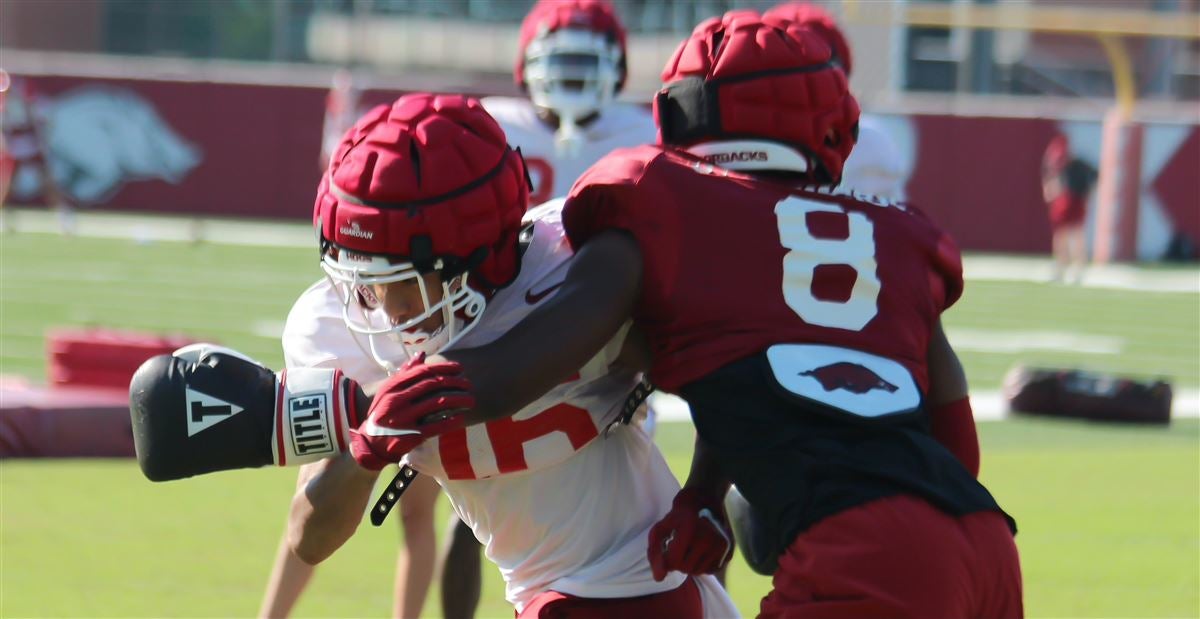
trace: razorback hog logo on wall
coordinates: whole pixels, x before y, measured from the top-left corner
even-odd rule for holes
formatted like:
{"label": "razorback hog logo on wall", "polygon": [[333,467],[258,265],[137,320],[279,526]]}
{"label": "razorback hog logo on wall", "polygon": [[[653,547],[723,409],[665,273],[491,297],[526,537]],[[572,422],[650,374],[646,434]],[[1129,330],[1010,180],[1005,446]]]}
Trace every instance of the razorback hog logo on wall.
{"label": "razorback hog logo on wall", "polygon": [[733,151],[735,152],[717,153],[703,157],[706,162],[716,165],[732,162],[760,161],[764,162],[768,161],[768,154],[764,151]]}
{"label": "razorback hog logo on wall", "polygon": [[159,115],[153,105],[131,90],[106,86],[87,86],[67,92],[47,105],[45,127],[51,172],[61,188],[79,203],[98,204],[109,201],[125,182],[156,179],[175,184],[180,182],[203,160],[200,149],[181,138]]}
{"label": "razorback hog logo on wall", "polygon": [[873,390],[884,390],[890,393],[897,391],[898,387],[885,380],[871,370],[861,365],[847,362],[841,362],[799,373],[800,376],[810,376],[819,381],[826,391],[841,389],[857,394],[863,394]]}

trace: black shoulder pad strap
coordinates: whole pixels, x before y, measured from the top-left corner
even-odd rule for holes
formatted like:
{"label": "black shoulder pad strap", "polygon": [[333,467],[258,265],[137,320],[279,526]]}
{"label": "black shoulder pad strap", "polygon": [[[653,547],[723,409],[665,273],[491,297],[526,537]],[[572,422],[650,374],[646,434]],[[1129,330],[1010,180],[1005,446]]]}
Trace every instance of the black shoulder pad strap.
{"label": "black shoulder pad strap", "polygon": [[416,477],[417,472],[406,464],[401,466],[398,472],[389,483],[370,511],[370,518],[373,525],[378,527],[382,524],[391,510]]}

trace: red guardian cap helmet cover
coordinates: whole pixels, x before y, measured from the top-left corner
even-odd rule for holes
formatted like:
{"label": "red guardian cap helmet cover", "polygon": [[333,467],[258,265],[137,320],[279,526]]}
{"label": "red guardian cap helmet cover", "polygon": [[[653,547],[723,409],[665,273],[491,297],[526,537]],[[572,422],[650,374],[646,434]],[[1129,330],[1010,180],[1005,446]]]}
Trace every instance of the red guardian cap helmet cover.
{"label": "red guardian cap helmet cover", "polygon": [[831,15],[821,6],[806,2],[785,2],[767,11],[763,16],[764,21],[777,24],[791,22],[809,29],[820,35],[832,49],[834,61],[839,64],[848,76],[852,74],[852,53],[847,39]]}
{"label": "red guardian cap helmet cover", "polygon": [[[514,280],[519,267],[519,237],[530,192],[523,159],[507,145],[503,131],[477,100],[459,95],[412,94],[369,111],[344,135],[319,186],[314,207],[314,224],[320,241],[323,268],[343,295],[344,315],[352,332],[369,336],[388,334],[407,343],[415,340],[440,342],[442,348],[465,333],[483,311],[488,294]],[[380,314],[370,286],[408,280],[420,286],[426,307],[424,313],[399,323]],[[439,338],[412,329],[441,310],[447,332]],[[443,282],[442,295],[430,294],[421,274],[438,271]],[[379,362],[376,346],[373,340],[371,351]]]}
{"label": "red guardian cap helmet cover", "polygon": [[855,141],[860,110],[856,100],[849,94],[846,74],[832,60],[832,50],[820,34],[781,20],[770,23],[753,11],[739,10],[702,22],[678,48],[662,72],[664,85],[653,101],[661,144],[680,147],[706,160],[732,169],[795,172],[817,183],[836,184]]}

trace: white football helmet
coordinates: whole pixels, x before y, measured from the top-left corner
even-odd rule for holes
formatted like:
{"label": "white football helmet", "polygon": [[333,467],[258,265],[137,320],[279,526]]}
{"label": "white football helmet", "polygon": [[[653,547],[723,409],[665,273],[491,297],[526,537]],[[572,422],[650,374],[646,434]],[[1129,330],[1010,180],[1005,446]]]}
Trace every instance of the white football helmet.
{"label": "white football helmet", "polygon": [[533,105],[552,110],[559,120],[558,142],[568,144],[577,137],[579,120],[600,111],[612,101],[621,78],[620,69],[621,50],[609,37],[592,31],[576,29],[559,29],[533,40],[526,49],[524,76]]}
{"label": "white football helmet", "polygon": [[627,35],[611,4],[605,0],[539,0],[522,21],[519,37],[519,53],[514,73],[515,81],[527,91],[534,106],[552,111],[559,118],[558,141],[561,146],[578,146],[579,121],[603,109],[623,86],[626,74],[625,48]]}

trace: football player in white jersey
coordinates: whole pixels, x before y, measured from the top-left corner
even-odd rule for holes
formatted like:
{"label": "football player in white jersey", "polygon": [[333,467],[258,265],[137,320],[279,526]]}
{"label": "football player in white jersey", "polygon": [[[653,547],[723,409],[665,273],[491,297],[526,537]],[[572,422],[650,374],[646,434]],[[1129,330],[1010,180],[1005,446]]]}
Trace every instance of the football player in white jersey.
{"label": "football player in white jersey", "polygon": [[581,173],[613,149],[654,142],[656,132],[653,119],[647,107],[615,101],[626,79],[626,32],[608,0],[539,0],[526,16],[520,28],[519,51],[514,72],[515,82],[528,94],[528,98],[488,97],[481,101],[504,130],[512,146],[521,148],[534,186],[530,203],[537,204],[565,194]]}
{"label": "football player in white jersey", "polygon": [[[510,144],[521,149],[532,184],[530,204],[540,204],[554,197],[564,196],[581,173],[613,149],[653,142],[657,129],[647,107],[615,101],[626,78],[626,31],[608,0],[540,0],[529,10],[521,25],[513,79],[529,97],[485,97],[481,102],[503,129]],[[468,528],[459,521],[452,523],[443,558],[442,601],[448,619],[472,616],[480,593],[478,544]],[[435,494],[425,490],[408,495],[404,507],[408,519],[423,525],[420,530],[406,525],[406,539],[432,534],[427,522],[432,522]],[[642,426],[653,436],[655,415],[647,406]]]}
{"label": "football player in white jersey", "polygon": [[[481,100],[491,116],[502,126],[510,144],[521,149],[533,187],[529,203],[536,204],[567,193],[577,176],[613,149],[653,142],[657,129],[647,107],[614,101],[626,77],[626,31],[608,0],[542,0],[533,6],[521,24],[514,79],[529,97],[488,97]],[[412,616],[423,604],[430,581],[409,567],[435,552],[434,516],[436,485],[427,480],[418,480],[407,493],[400,509],[405,541],[397,560],[395,616]],[[465,619],[473,616],[481,591],[479,547],[470,529],[457,520],[451,524],[442,559],[441,600],[446,619]],[[281,545],[260,613],[261,617],[278,617],[289,613],[313,570],[290,555]],[[643,427],[653,436],[655,417],[652,408],[644,407]]]}
{"label": "football player in white jersey", "polygon": [[[458,346],[478,346],[499,337],[553,295],[571,259],[555,202],[523,214],[528,195],[526,170],[520,156],[506,145],[503,132],[475,100],[454,96],[411,95],[370,112],[342,142],[319,192],[314,219],[320,230],[323,266],[329,277],[307,290],[292,309],[284,334],[290,367],[334,367],[364,386],[401,381],[422,356]],[[572,377],[509,419],[468,427],[444,427],[408,455],[409,465],[441,483],[457,513],[485,546],[487,556],[501,568],[509,599],[521,617],[566,616],[734,616],[737,610],[712,576],[686,577],[677,572],[655,581],[644,545],[648,530],[671,506],[679,485],[649,437],[638,425],[618,422],[640,375],[619,364],[623,336]],[[390,429],[373,427],[370,415],[354,440],[357,463],[345,455],[306,466],[293,505],[289,536],[297,556],[314,564],[328,556],[353,534],[387,454],[362,451],[360,437],[389,435]],[[691,513],[697,527],[708,528],[710,544],[697,546],[697,560],[724,562],[732,550],[719,516]]]}

